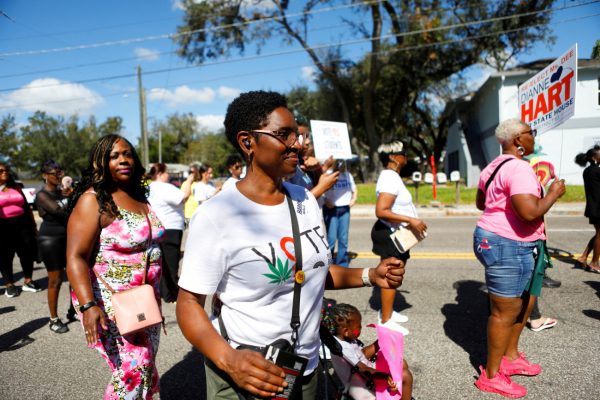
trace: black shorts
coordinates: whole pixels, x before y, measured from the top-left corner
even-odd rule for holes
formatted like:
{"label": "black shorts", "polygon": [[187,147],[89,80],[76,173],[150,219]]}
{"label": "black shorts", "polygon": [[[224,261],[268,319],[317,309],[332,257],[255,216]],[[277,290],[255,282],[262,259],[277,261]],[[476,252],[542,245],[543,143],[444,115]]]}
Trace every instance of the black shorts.
{"label": "black shorts", "polygon": [[382,258],[395,257],[406,262],[410,257],[410,252],[400,253],[394,244],[390,236],[392,232],[389,227],[379,220],[377,220],[372,229],[371,233],[371,237],[373,245],[372,251]]}
{"label": "black shorts", "polygon": [[600,225],[600,217],[590,217],[589,219],[589,223],[593,225]]}

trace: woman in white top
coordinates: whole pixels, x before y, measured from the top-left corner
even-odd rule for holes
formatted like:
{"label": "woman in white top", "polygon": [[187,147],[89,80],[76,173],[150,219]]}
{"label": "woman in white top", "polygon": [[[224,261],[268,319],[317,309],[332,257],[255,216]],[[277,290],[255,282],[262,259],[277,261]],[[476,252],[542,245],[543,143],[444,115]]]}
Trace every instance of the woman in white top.
{"label": "woman in white top", "polygon": [[[178,322],[183,334],[204,356],[208,399],[238,399],[237,393],[243,391],[259,397],[273,397],[287,386],[284,371],[259,353],[248,349],[238,349],[239,345],[262,347],[281,339],[294,342],[292,333],[297,332],[295,354],[308,360],[305,374],[294,382],[302,391],[302,399],[315,399],[317,378],[315,370],[318,365],[320,312],[324,290],[358,287],[374,284],[388,288],[395,288],[401,285],[403,270],[396,259],[383,260],[373,269],[345,268],[331,264],[320,209],[314,196],[304,188],[284,181],[297,167],[303,137],[298,131],[293,114],[288,110],[286,98],[278,93],[259,91],[242,94],[229,105],[225,121],[226,135],[229,141],[246,159],[247,174],[241,181],[224,189],[220,194],[198,208],[191,221],[182,268],[177,309]],[[299,307],[300,326],[294,331],[290,325],[295,282],[302,286]],[[296,260],[291,218],[296,215],[300,234],[302,270],[294,273]],[[207,296],[216,294],[221,301],[220,318],[207,315],[204,307]]]}
{"label": "woman in white top", "polygon": [[177,284],[180,254],[184,225],[184,203],[190,195],[190,188],[194,177],[192,173],[187,177],[188,184],[184,185],[187,190],[180,190],[169,182],[169,173],[164,163],[156,163],[151,168],[149,174],[152,180],[149,186],[149,195],[148,200],[150,204],[165,228],[164,240],[159,244],[163,255],[163,267],[160,288],[161,296],[165,302],[174,302],[177,298],[178,288]]}
{"label": "woman in white top", "polygon": [[212,197],[217,194],[220,189],[215,187],[211,181],[213,174],[213,169],[209,165],[205,164],[199,167],[199,171],[201,179],[194,188],[193,194],[198,204],[201,204]]}
{"label": "woman in white top", "polygon": [[[400,171],[407,163],[406,153],[402,142],[396,141],[391,143],[382,144],[378,149],[379,157],[384,169],[380,174],[376,187],[377,200],[375,213],[378,219],[372,229],[371,236],[373,244],[373,252],[382,258],[395,257],[401,260],[405,264],[410,257],[409,252],[400,253],[389,236],[401,225],[406,227],[421,235],[426,231],[427,226],[422,220],[418,219],[417,213],[412,201],[412,196],[405,186],[400,176]],[[394,311],[393,306],[396,290],[381,289],[381,300],[382,306],[380,314],[380,323],[384,324],[388,321],[393,321],[390,327],[395,327],[393,323],[407,322],[407,317]]]}

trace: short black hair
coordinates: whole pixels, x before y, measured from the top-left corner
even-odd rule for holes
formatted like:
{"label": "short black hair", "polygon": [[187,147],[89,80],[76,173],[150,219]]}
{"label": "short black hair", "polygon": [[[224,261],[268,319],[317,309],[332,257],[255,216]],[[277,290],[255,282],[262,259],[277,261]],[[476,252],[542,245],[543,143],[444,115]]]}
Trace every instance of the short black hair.
{"label": "short black hair", "polygon": [[226,160],[226,167],[229,168],[238,163],[240,163],[243,161],[241,157],[239,155],[235,154],[232,154],[228,156]]}
{"label": "short black hair", "polygon": [[287,101],[286,97],[277,92],[267,91],[251,91],[241,94],[229,104],[224,122],[225,128],[225,133],[227,138],[234,148],[244,155],[237,142],[237,136],[238,132],[243,131],[257,130],[268,124],[268,117],[271,112],[278,108],[282,107],[287,108]]}

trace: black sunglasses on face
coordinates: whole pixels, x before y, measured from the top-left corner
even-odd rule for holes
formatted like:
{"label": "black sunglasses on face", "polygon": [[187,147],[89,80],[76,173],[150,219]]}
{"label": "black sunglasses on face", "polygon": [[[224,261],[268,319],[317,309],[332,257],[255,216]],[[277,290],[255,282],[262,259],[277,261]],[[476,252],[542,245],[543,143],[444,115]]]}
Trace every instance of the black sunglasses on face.
{"label": "black sunglasses on face", "polygon": [[2,169],[4,168],[0,169],[0,174],[3,173],[7,173],[11,172],[7,169]]}

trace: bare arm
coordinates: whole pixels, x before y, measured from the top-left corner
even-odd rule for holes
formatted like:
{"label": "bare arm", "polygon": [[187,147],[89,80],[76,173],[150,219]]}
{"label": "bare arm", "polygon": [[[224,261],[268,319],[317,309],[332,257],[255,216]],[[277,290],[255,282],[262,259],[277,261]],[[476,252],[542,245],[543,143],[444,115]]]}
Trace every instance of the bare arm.
{"label": "bare arm", "polygon": [[375,211],[377,218],[385,220],[394,223],[408,223],[409,228],[422,235],[427,231],[427,225],[420,219],[394,213],[391,209],[396,198],[396,196],[390,193],[380,193],[377,198],[376,207]]}
{"label": "bare arm", "polygon": [[[81,306],[94,300],[89,274],[89,262],[95,244],[100,233],[98,204],[94,195],[86,193],[80,197],[69,219],[67,230],[67,272],[70,283],[75,292]],[[91,345],[97,342],[98,336],[98,324],[107,329],[104,312],[98,306],[94,306],[83,313],[83,323],[87,341]]]}
{"label": "bare arm", "polygon": [[285,375],[279,367],[268,361],[258,352],[247,350],[235,350],[227,343],[213,327],[204,309],[206,295],[196,294],[180,288],[176,308],[176,312],[178,323],[183,334],[190,343],[207,357],[215,366],[229,375],[239,387],[261,397],[270,397],[275,396],[276,392],[281,392],[287,384],[284,379]]}
{"label": "bare arm", "polygon": [[340,173],[341,172],[337,171],[330,174],[324,173],[320,175],[317,185],[310,191],[317,199],[320,197],[335,184],[337,180]]}
{"label": "bare arm", "polygon": [[564,180],[555,180],[550,187],[545,197],[541,199],[531,194],[520,194],[511,196],[511,204],[517,215],[522,219],[526,221],[533,221],[543,216],[551,207],[566,191]]}
{"label": "bare arm", "polygon": [[476,206],[478,210],[484,211],[485,209],[485,201],[486,197],[485,192],[484,192],[480,189],[477,190],[476,199]]}
{"label": "bare arm", "polygon": [[[369,279],[372,284],[381,288],[396,288],[401,286],[405,270],[403,261],[392,257],[381,261],[376,268],[369,269]],[[331,265],[327,276],[325,285],[326,289],[342,289],[363,287],[362,274],[363,269],[359,268],[347,268],[336,265]]]}

